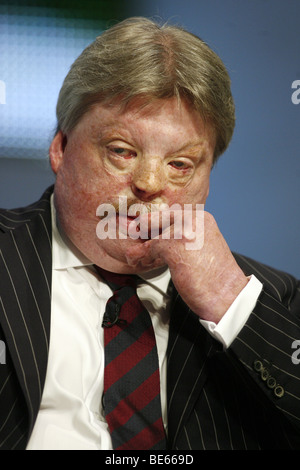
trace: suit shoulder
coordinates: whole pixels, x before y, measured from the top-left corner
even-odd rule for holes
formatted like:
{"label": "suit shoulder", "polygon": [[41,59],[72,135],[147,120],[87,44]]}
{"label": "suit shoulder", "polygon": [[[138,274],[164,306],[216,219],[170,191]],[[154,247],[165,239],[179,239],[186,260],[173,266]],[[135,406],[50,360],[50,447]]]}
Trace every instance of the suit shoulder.
{"label": "suit shoulder", "polygon": [[30,221],[38,215],[49,212],[50,208],[50,198],[53,191],[53,187],[50,187],[45,191],[40,199],[36,202],[27,206],[11,209],[0,209],[0,231],[5,232],[18,228],[20,224],[32,222]]}
{"label": "suit shoulder", "polygon": [[233,254],[237,262],[247,277],[254,274],[263,285],[265,290],[280,301],[285,303],[285,299],[290,299],[299,287],[299,281],[293,276],[283,271],[279,270],[257,261],[243,255],[234,252]]}

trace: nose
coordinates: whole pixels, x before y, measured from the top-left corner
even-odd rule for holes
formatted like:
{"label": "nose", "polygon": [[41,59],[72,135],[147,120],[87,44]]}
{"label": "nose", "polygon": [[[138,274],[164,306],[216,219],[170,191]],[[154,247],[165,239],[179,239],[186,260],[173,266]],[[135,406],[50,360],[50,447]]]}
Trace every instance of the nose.
{"label": "nose", "polygon": [[165,186],[165,177],[162,162],[160,158],[146,158],[141,162],[139,163],[132,176],[132,190],[135,196],[144,201],[149,201],[153,200],[161,195]]}

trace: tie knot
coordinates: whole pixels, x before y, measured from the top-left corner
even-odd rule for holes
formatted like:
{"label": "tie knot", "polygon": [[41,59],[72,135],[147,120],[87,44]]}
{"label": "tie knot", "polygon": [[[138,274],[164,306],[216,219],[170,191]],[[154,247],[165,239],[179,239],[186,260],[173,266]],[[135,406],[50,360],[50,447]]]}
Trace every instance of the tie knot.
{"label": "tie knot", "polygon": [[130,287],[134,289],[136,289],[137,281],[137,276],[128,274],[120,274],[107,271],[95,265],[96,270],[109,286],[114,291],[121,289],[123,287]]}

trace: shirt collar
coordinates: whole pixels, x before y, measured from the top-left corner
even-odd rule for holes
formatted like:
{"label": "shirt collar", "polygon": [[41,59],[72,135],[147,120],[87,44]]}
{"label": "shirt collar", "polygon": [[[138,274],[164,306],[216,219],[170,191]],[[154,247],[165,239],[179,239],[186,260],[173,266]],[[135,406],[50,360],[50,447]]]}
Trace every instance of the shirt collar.
{"label": "shirt collar", "polygon": [[171,277],[170,272],[168,268],[163,267],[146,273],[140,274],[139,277],[154,288],[160,291],[164,294],[168,294],[168,289]]}
{"label": "shirt collar", "polygon": [[[56,215],[56,212],[52,194],[51,199],[52,231],[52,241],[53,245],[52,249],[53,257],[53,270],[64,270],[70,268],[74,268],[91,266],[94,264],[80,252],[71,242],[66,236],[59,225]],[[163,268],[158,268],[158,269],[139,275],[139,277],[154,288],[160,290],[163,294],[167,293],[168,288],[171,277],[169,269]]]}

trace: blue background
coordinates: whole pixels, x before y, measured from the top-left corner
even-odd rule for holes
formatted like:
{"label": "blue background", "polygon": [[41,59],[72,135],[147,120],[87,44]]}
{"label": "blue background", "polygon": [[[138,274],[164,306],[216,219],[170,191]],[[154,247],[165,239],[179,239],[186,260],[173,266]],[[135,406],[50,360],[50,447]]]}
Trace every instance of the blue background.
{"label": "blue background", "polygon": [[[299,244],[300,222],[299,212],[300,192],[300,129],[300,105],[292,103],[292,82],[300,79],[300,36],[299,32],[300,0],[170,0],[132,1],[126,2],[128,16],[156,16],[170,22],[179,24],[203,38],[222,58],[230,73],[236,105],[237,124],[232,144],[213,169],[207,209],[213,213],[231,249],[242,253],[300,277],[300,249]],[[78,18],[71,23],[40,12],[39,20],[34,23],[30,15],[16,22],[2,10],[0,2],[0,78],[6,84],[6,101],[0,105],[0,207],[19,206],[37,200],[44,188],[54,180],[47,161],[47,149],[55,123],[55,103],[61,82],[71,63],[85,45],[101,32],[102,23],[82,23]],[[26,21],[32,26],[26,29]]]}

